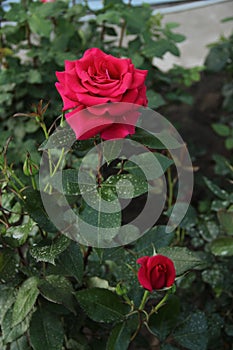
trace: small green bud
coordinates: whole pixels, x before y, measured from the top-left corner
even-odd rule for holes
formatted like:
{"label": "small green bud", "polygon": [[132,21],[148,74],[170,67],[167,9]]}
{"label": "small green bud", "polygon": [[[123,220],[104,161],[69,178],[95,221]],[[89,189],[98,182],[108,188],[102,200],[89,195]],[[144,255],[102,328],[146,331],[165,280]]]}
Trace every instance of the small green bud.
{"label": "small green bud", "polygon": [[27,155],[23,165],[23,171],[26,176],[33,176],[38,173],[39,168],[37,164],[34,162],[33,162],[29,153],[27,153]]}
{"label": "small green bud", "polygon": [[126,295],[128,291],[126,286],[122,285],[121,282],[119,282],[116,287],[116,293],[120,296]]}

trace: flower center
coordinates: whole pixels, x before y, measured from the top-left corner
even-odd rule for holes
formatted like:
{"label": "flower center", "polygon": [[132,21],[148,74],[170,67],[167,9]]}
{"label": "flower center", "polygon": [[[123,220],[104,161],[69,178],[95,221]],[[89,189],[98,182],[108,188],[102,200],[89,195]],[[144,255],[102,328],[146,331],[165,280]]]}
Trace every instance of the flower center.
{"label": "flower center", "polygon": [[166,265],[162,264],[158,264],[156,267],[157,271],[160,272],[166,272],[167,270],[167,269]]}

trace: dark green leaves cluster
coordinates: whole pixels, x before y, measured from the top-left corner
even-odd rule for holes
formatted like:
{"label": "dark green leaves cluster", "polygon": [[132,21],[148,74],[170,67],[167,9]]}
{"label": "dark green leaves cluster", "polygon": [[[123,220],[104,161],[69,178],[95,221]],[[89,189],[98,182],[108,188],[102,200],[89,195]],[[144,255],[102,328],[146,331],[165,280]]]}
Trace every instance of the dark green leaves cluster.
{"label": "dark green leaves cluster", "polygon": [[[61,112],[61,102],[55,89],[55,72],[64,70],[64,60],[79,59],[87,48],[98,47],[111,54],[131,58],[137,68],[148,69],[149,73],[147,79],[149,107],[156,108],[163,106],[169,101],[192,103],[192,99],[183,89],[199,80],[201,68],[186,69],[176,66],[168,73],[162,73],[153,63],[153,57],[163,58],[167,51],[178,57],[179,51],[177,44],[185,40],[185,36],[176,32],[177,23],[163,25],[161,15],[152,15],[152,10],[148,5],[132,6],[121,1],[104,0],[102,10],[94,11],[88,7],[88,1],[77,4],[61,1],[43,4],[39,1],[25,1],[10,4],[7,12],[1,8],[0,14],[3,24],[0,29],[0,117],[2,125],[0,145],[0,182],[1,186],[0,215],[0,350],[47,350],[106,349],[127,350],[132,342],[144,349],[150,348],[148,333],[158,343],[161,350],[188,349],[192,350],[219,349],[230,346],[232,338],[232,317],[228,308],[232,301],[233,209],[233,199],[230,185],[232,181],[232,165],[223,156],[215,155],[217,173],[228,177],[226,186],[216,184],[214,179],[204,179],[204,196],[208,198],[197,204],[197,208],[190,207],[179,227],[173,232],[167,233],[166,228],[168,210],[160,218],[161,224],[150,229],[145,235],[125,246],[108,249],[94,248],[79,244],[59,232],[44,208],[39,191],[31,187],[30,176],[24,176],[22,168],[27,152],[34,163],[39,165],[41,150],[48,153],[50,149],[66,147],[71,135],[63,128],[45,142],[37,117],[26,114],[11,118],[17,112],[34,112],[40,99],[52,101],[44,122],[49,126]],[[161,189],[156,181],[169,170],[174,170],[173,161],[165,151],[164,144],[148,133],[138,128],[132,140],[139,142],[154,151],[138,155],[142,168],[147,169],[147,176],[132,158],[115,160],[121,145],[117,143],[103,151],[103,156],[106,162],[107,176],[103,171],[101,180],[98,184],[92,167],[87,167],[88,181],[80,188],[78,178],[78,171],[82,158],[99,140],[76,141],[67,157],[67,166],[62,175],[62,184],[58,173],[49,178],[49,190],[45,195],[54,210],[59,208],[62,194],[66,197],[75,214],[97,228],[95,232],[97,238],[101,227],[106,229],[108,242],[116,237],[109,236],[108,228],[121,226],[123,221],[130,221],[128,215],[122,215],[119,202],[133,199],[134,203],[142,203],[149,193],[158,193]],[[152,254],[156,251],[174,260],[177,276],[177,295],[170,295],[165,305],[150,317],[146,313],[161,300],[165,292],[152,292],[144,313],[138,310],[144,291],[136,278],[139,265],[135,262],[139,257]],[[232,36],[213,46],[206,60],[207,70],[232,72]],[[214,132],[225,139],[226,150],[232,150],[232,137],[231,122],[217,121],[213,125]],[[82,200],[84,194],[95,195],[98,203],[117,204],[114,213],[100,213]],[[225,111],[232,112],[232,83],[228,81],[223,90]],[[123,233],[126,238],[136,233],[133,226]],[[150,168],[151,153],[158,168]],[[180,147],[175,139],[170,138],[173,148]],[[66,212],[61,210],[62,215],[57,219],[64,220]],[[39,184],[36,176],[35,187]]]}

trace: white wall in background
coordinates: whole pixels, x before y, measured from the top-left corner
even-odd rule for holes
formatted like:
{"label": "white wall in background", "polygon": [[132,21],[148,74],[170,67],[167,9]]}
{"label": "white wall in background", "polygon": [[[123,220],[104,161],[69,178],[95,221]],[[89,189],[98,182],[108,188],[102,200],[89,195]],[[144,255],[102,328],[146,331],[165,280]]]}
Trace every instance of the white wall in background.
{"label": "white wall in background", "polygon": [[176,13],[172,13],[164,15],[164,22],[177,22],[181,25],[174,30],[186,36],[186,40],[182,43],[178,44],[181,54],[179,58],[167,53],[162,60],[155,58],[154,61],[159,68],[165,71],[169,69],[175,64],[181,65],[185,67],[191,67],[203,64],[208,51],[207,45],[217,41],[221,35],[227,36],[233,32],[233,21],[221,23],[222,19],[233,16],[233,1],[224,3]]}

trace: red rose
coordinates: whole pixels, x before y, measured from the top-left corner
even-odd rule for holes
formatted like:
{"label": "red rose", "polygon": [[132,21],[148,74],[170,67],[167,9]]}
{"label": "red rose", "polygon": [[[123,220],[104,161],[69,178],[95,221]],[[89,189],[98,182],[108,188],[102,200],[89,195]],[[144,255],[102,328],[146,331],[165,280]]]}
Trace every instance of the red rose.
{"label": "red rose", "polygon": [[173,261],[167,257],[162,255],[156,255],[151,257],[147,256],[142,257],[137,260],[137,263],[141,265],[141,266],[138,272],[138,279],[141,285],[146,289],[150,291],[163,288],[172,286],[175,280],[176,273]]}
{"label": "red rose", "polygon": [[[83,139],[91,137],[99,133],[103,139],[122,138],[135,132],[134,126],[137,120],[136,117],[130,119],[130,124],[134,118],[134,125],[127,125],[127,113],[122,114],[122,111],[113,114],[118,117],[115,121],[110,107],[110,112],[106,113],[106,104],[118,102],[133,104],[143,106],[147,105],[146,89],[145,82],[147,71],[135,68],[130,59],[126,58],[118,58],[106,54],[97,48],[92,48],[87,50],[81,59],[73,61],[65,61],[65,72],[55,72],[59,82],[56,83],[56,87],[62,98],[64,103],[63,110],[66,111],[73,109],[73,111],[66,114],[67,122],[72,116],[72,126],[78,139]],[[98,106],[103,104],[105,108],[93,108],[93,106]],[[86,124],[93,126],[91,133]],[[79,112],[86,109],[86,113]],[[94,121],[90,120],[94,115]],[[120,115],[122,119],[122,124],[121,122]]]}

